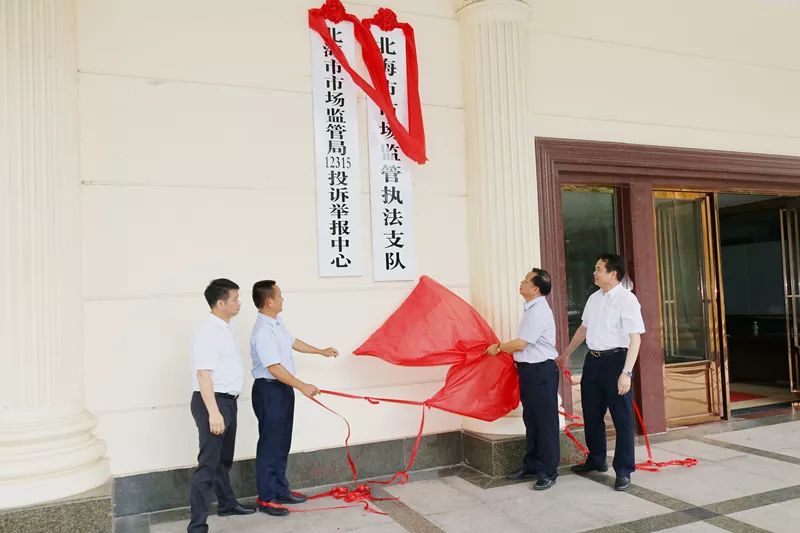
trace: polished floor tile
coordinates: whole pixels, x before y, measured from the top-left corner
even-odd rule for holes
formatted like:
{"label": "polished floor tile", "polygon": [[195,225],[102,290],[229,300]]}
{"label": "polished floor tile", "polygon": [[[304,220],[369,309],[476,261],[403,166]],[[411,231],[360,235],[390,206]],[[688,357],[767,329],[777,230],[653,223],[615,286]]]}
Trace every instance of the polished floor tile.
{"label": "polished floor tile", "polygon": [[712,435],[712,439],[771,452],[800,458],[800,420],[786,423]]}
{"label": "polished floor tile", "polygon": [[788,532],[797,532],[800,528],[800,499],[796,499],[790,501],[778,503],[731,514],[730,517],[757,527],[778,533]]}

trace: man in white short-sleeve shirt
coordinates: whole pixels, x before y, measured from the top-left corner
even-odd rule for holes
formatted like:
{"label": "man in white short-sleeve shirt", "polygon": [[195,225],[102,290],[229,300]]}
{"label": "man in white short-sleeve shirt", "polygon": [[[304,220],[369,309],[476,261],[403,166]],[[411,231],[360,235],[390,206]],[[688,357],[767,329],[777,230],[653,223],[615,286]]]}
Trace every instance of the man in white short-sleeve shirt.
{"label": "man in white short-sleeve shirt", "polygon": [[284,300],[280,289],[274,280],[263,280],[254,284],[252,293],[253,301],[259,312],[251,334],[250,349],[254,381],[252,391],[252,405],[258,421],[259,433],[256,457],[256,480],[258,495],[258,510],[273,516],[286,516],[290,512],[282,505],[306,502],[306,496],[291,491],[286,476],[287,461],[292,439],[294,407],[295,401],[294,388],[311,398],[320,393],[316,386],[299,380],[295,375],[294,350],[304,353],[317,354],[326,357],[338,357],[338,351],[330,347],[322,349],[314,347],[291,335],[279,315],[283,310]]}
{"label": "man in white short-sleeve shirt", "polygon": [[207,517],[212,498],[216,492],[218,502],[218,514],[222,516],[250,514],[256,511],[242,507],[236,499],[230,484],[229,471],[233,463],[237,422],[237,399],[242,390],[244,374],[238,345],[229,320],[239,312],[238,285],[227,279],[221,278],[212,281],[203,293],[212,312],[195,331],[192,340],[192,369],[193,391],[190,406],[199,434],[198,466],[193,472],[190,483],[191,517],[188,532],[208,532]]}
{"label": "man in white short-sleeve shirt", "polygon": [[615,254],[602,254],[596,263],[593,282],[601,289],[589,296],[582,318],[582,322],[564,353],[556,360],[561,368],[568,367],[571,354],[585,339],[589,350],[586,357],[581,378],[581,397],[586,441],[589,452],[586,462],[571,468],[577,473],[596,471],[607,472],[605,412],[610,409],[616,432],[616,443],[613,464],[616,476],[615,489],[623,492],[630,487],[630,475],[635,469],[634,442],[634,418],[631,388],[632,373],[640,348],[641,336],[645,331],[640,305],[635,295],[619,283],[626,273],[623,258]]}
{"label": "man in white short-sleeve shirt", "polygon": [[517,339],[489,346],[487,353],[491,356],[501,352],[512,353],[518,370],[521,402],[523,406],[523,419],[526,429],[526,451],[520,470],[510,475],[511,479],[521,480],[530,477],[536,477],[535,490],[547,490],[555,484],[560,457],[560,447],[558,405],[558,389],[559,381],[558,368],[554,361],[557,356],[555,323],[551,309],[545,297],[550,293],[552,285],[550,275],[542,269],[535,268],[528,272],[520,283],[519,292],[525,301]]}

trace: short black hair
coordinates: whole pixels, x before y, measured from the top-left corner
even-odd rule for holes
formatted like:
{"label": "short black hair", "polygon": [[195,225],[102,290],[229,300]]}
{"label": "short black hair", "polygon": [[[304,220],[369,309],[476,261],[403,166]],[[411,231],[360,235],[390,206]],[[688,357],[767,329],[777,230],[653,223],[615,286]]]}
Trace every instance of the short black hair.
{"label": "short black hair", "polygon": [[204,295],[207,302],[212,310],[215,306],[217,301],[228,301],[230,290],[238,290],[239,286],[234,282],[225,278],[219,278],[211,281],[205,290]]}
{"label": "short black hair", "polygon": [[599,256],[598,259],[604,261],[608,273],[615,272],[617,273],[617,281],[621,281],[625,275],[625,262],[623,257],[619,255],[610,253],[604,253]]}
{"label": "short black hair", "polygon": [[546,271],[542,269],[538,268],[532,268],[531,271],[535,274],[532,279],[532,283],[539,288],[540,293],[544,296],[546,296],[550,294],[552,287],[552,283],[550,274]]}
{"label": "short black hair", "polygon": [[261,309],[266,303],[266,299],[274,297],[275,291],[276,281],[272,280],[263,280],[255,283],[252,290],[252,299],[257,309]]}

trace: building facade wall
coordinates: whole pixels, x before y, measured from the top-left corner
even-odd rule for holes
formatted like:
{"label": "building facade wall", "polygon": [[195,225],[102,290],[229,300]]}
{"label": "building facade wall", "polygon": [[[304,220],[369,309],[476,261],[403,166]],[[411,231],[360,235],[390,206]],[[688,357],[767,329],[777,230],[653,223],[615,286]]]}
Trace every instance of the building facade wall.
{"label": "building facade wall", "polygon": [[[254,280],[277,279],[286,299],[284,316],[292,333],[312,344],[336,346],[343,355],[337,361],[297,354],[298,376],[323,388],[381,396],[426,399],[439,388],[447,368],[398,368],[372,358],[356,358],[349,353],[378,326],[414,286],[413,282],[373,283],[371,277],[328,279],[318,278],[309,38],[306,10],[316,2],[296,1],[80,1],[79,36],[86,385],[88,408],[99,416],[98,435],[108,442],[112,473],[118,475],[191,465],[196,457],[196,428],[187,408],[190,392],[189,342],[191,331],[208,310],[201,293],[209,279],[228,276],[242,286],[242,311],[234,321],[246,365],[250,330],[257,314],[248,293]],[[430,163],[414,171],[419,272],[430,275],[464,297],[469,298],[463,132],[457,25],[447,2],[419,2],[410,13],[399,11],[416,29],[420,52],[423,110],[427,125]],[[352,444],[415,435],[419,409],[325,398],[354,422]],[[292,452],[342,446],[345,430],[342,421],[310,402],[298,399]],[[254,457],[257,427],[249,402],[249,381],[240,404],[237,458]],[[461,417],[433,411],[427,421],[427,432],[460,429]],[[369,228],[367,150],[362,148],[364,224]],[[378,2],[347,5],[359,18],[373,15]],[[360,130],[365,147],[365,102],[361,98]],[[369,232],[365,233],[364,264],[370,259]]]}
{"label": "building facade wall", "polygon": [[793,96],[800,88],[800,59],[794,52],[800,45],[800,36],[792,29],[800,19],[800,5],[786,0],[714,0],[700,3],[687,0],[668,2],[625,0],[594,2],[587,0],[533,2],[532,33],[532,93],[531,134],[540,137],[553,137],[789,155],[800,155],[800,104]]}
{"label": "building facade wall", "polygon": [[[305,10],[320,3],[307,0],[202,0],[78,0],[78,8],[85,380],[87,409],[99,416],[98,436],[107,442],[112,474],[119,475],[189,466],[196,456],[196,432],[187,407],[190,391],[189,336],[206,311],[201,292],[210,278],[226,276],[242,285],[243,312],[234,319],[245,364],[250,329],[256,315],[248,293],[254,280],[277,279],[287,299],[285,317],[292,333],[313,344],[335,345],[343,355],[337,361],[297,355],[299,376],[324,388],[423,400],[440,387],[446,368],[402,368],[349,354],[395,307],[415,284],[410,282],[374,283],[369,274],[359,278],[320,279],[317,272],[309,39]],[[787,1],[642,2],[630,1],[549,0],[531,2],[529,134],[531,151],[535,135],[728,150],[800,155],[800,60],[797,56],[800,7]],[[470,299],[470,247],[464,110],[458,18],[451,0],[363,0],[344,4],[359,17],[371,16],[379,6],[391,7],[416,30],[429,163],[414,170],[419,273],[430,275],[464,297]],[[414,435],[418,425],[417,409],[325,399],[354,422],[352,443],[362,443]],[[293,452],[341,446],[344,433],[341,421],[309,402],[298,401]],[[237,458],[254,457],[257,430],[249,402],[249,382],[240,406]],[[460,429],[461,418],[431,410],[427,432]],[[362,150],[363,206],[368,207],[367,149]],[[360,100],[362,146],[366,146],[364,100]],[[363,251],[369,265],[369,233]]]}

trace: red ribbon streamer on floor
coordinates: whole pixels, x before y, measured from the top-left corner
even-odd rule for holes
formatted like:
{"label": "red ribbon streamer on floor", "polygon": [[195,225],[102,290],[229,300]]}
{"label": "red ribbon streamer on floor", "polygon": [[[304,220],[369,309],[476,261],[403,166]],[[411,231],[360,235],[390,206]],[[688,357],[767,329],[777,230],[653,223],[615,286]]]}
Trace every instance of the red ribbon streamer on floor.
{"label": "red ribbon streamer on floor", "polygon": [[[641,427],[645,443],[648,458],[645,462],[635,463],[636,470],[658,472],[661,468],[669,466],[676,466],[693,467],[700,462],[695,458],[689,458],[659,462],[654,461],[648,433],[642,416],[639,408],[636,402],[632,402],[633,408]],[[561,411],[558,412],[567,419],[578,421],[569,424],[565,427],[564,431],[567,436],[585,455],[589,455],[589,450],[571,433],[571,429],[584,426],[582,417]],[[572,374],[568,369],[564,369],[563,373],[571,385],[572,382]]]}
{"label": "red ribbon streamer on floor", "polygon": [[[257,499],[257,504],[266,507],[285,508],[291,512],[306,512],[341,509],[363,506],[364,510],[373,513],[383,515],[387,514],[371,507],[370,502],[395,500],[398,498],[377,498],[372,493],[370,484],[389,485],[398,480],[400,484],[408,482],[408,473],[412,468],[419,450],[424,429],[427,402],[378,397],[355,395],[347,393],[322,389],[321,393],[352,399],[361,399],[375,405],[385,402],[401,404],[422,406],[421,423],[407,464],[404,469],[396,472],[388,481],[369,481],[365,484],[358,484],[357,467],[352,457],[349,446],[351,427],[347,418],[315,398],[311,398],[314,402],[343,420],[347,428],[345,443],[346,456],[356,488],[352,489],[346,486],[336,486],[328,491],[308,497],[309,500],[331,497],[344,501],[349,505],[332,506],[312,509],[290,509],[278,504]],[[654,461],[648,434],[640,411],[636,403],[632,401],[634,410],[642,428],[648,459],[635,465],[637,470],[656,472],[666,466],[677,466],[692,467],[698,464],[698,459],[690,458],[660,462]],[[558,412],[571,422],[564,427],[564,434],[587,456],[590,450],[574,436],[571,430],[584,426],[582,417],[563,411]],[[572,373],[565,369],[562,374],[572,383]]]}
{"label": "red ribbon streamer on floor", "polygon": [[[376,514],[384,515],[388,514],[373,508],[369,502],[398,500],[395,498],[377,498],[372,493],[370,484],[387,485],[391,484],[398,480],[402,484],[408,482],[408,473],[414,464],[420,445],[425,423],[425,410],[428,406],[426,402],[376,397],[362,396],[328,390],[321,390],[322,393],[353,399],[362,399],[374,405],[383,402],[422,406],[421,420],[417,436],[405,469],[396,472],[389,480],[381,481],[369,481],[365,484],[358,484],[358,478],[357,467],[349,449],[349,439],[351,435],[351,427],[348,420],[342,415],[315,398],[311,398],[311,400],[343,420],[347,428],[347,434],[345,440],[346,455],[356,487],[352,489],[346,486],[336,486],[328,491],[308,497],[309,500],[332,497],[350,504],[310,509],[295,509],[286,507],[282,505],[257,499],[256,503],[260,506],[278,508],[284,508],[292,512],[305,512],[340,509],[363,506],[364,510]],[[292,492],[297,496],[301,493]]]}

